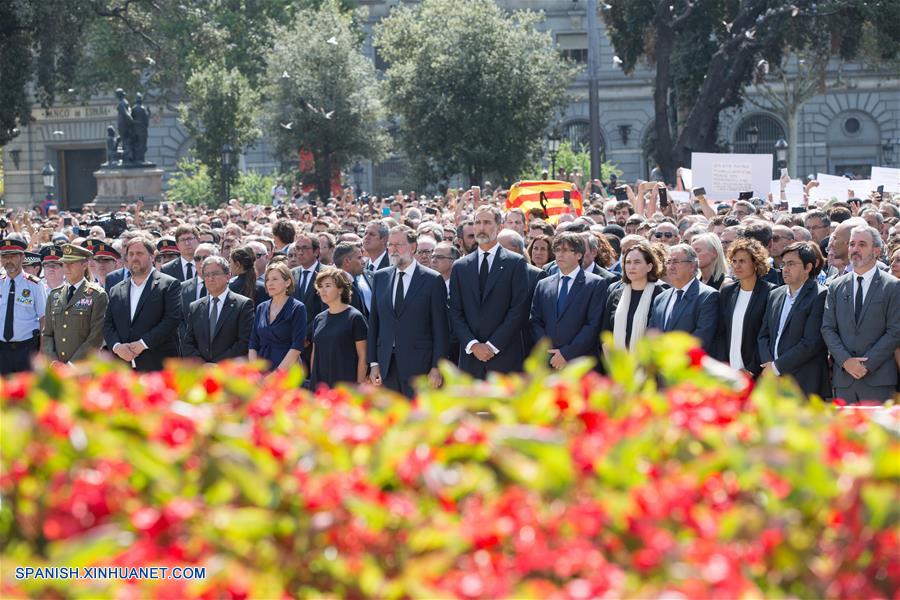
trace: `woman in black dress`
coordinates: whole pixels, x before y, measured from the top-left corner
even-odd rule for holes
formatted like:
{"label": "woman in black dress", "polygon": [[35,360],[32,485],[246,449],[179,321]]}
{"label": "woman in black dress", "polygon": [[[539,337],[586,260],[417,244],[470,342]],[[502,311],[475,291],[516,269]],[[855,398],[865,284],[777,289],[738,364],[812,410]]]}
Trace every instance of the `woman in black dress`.
{"label": "woman in black dress", "polygon": [[352,284],[350,278],[344,271],[332,267],[320,269],[315,281],[316,290],[327,309],[318,314],[313,321],[312,341],[313,345],[310,374],[311,386],[313,390],[322,384],[332,387],[339,382],[364,383],[367,378],[367,323],[362,314],[355,308],[349,305],[352,292]]}
{"label": "woman in black dress", "polygon": [[256,307],[270,298],[263,283],[257,279],[254,264],[257,258],[252,248],[244,246],[232,250],[229,263],[231,273],[236,276],[229,281],[228,287],[233,292],[250,298]]}
{"label": "woman in black dress", "polygon": [[603,331],[613,331],[615,347],[632,349],[639,340],[644,337],[652,306],[653,300],[668,286],[659,280],[664,271],[664,250],[642,240],[630,247],[622,258],[622,284],[616,286],[610,291],[603,320]]}

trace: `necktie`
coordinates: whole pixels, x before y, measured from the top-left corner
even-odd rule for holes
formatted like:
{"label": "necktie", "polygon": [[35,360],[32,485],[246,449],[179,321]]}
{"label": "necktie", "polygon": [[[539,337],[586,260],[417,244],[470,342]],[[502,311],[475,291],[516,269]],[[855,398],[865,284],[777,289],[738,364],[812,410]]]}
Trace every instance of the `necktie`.
{"label": "necktie", "polygon": [[3,335],[5,341],[10,341],[13,336],[13,317],[15,297],[15,280],[10,278],[10,283],[7,300],[5,319]]}
{"label": "necktie", "polygon": [[186,265],[186,279],[184,280],[188,280],[193,279],[194,275],[193,274],[193,269],[192,265],[189,261]]}
{"label": "necktie", "polygon": [[212,297],[212,308],[210,312],[209,322],[210,336],[210,341],[213,339],[215,332],[218,316],[218,307],[219,297]]}
{"label": "necktie", "polygon": [[854,309],[854,314],[855,320],[858,324],[860,318],[863,304],[863,282],[864,278],[861,276],[857,276],[857,287],[855,296]]}
{"label": "necktie", "polygon": [[307,279],[310,271],[303,270],[301,275],[300,286],[300,296],[305,296]]}
{"label": "necktie", "polygon": [[482,262],[480,266],[479,275],[479,287],[480,295],[483,296],[484,294],[488,276],[489,268],[488,258],[490,253],[486,251],[483,255]]}
{"label": "necktie", "polygon": [[67,293],[67,298],[66,302],[67,306],[71,302],[75,292],[76,288],[75,286],[71,285],[70,284]]}
{"label": "necktie", "polygon": [[671,321],[683,296],[684,290],[680,289],[676,291],[676,296],[669,318],[666,322],[665,327],[668,330]]}
{"label": "necktie", "polygon": [[372,262],[368,262],[370,263],[366,266],[366,270],[371,271],[369,272],[374,272],[374,265]]}
{"label": "necktie", "polygon": [[204,282],[200,287],[197,299],[204,297],[207,295],[207,291]]}
{"label": "necktie", "polygon": [[395,295],[394,304],[394,308],[395,312],[399,310],[401,306],[404,299],[403,278],[405,272],[398,271],[397,285]]}
{"label": "necktie", "polygon": [[557,317],[563,312],[567,298],[568,293],[569,289],[569,284],[570,276],[562,276],[562,285],[558,296],[557,305]]}

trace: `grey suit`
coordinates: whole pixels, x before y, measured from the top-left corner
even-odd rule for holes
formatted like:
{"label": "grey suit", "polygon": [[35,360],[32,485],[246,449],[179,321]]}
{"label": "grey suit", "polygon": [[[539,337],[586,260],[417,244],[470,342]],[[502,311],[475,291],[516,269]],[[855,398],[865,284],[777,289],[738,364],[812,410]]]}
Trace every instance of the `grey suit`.
{"label": "grey suit", "polygon": [[[855,402],[861,400],[887,400],[893,395],[898,375],[894,352],[900,342],[900,280],[877,268],[865,297],[859,322],[854,317],[854,273],[849,273],[835,279],[828,286],[822,329],[823,338],[834,360],[833,383],[836,397]],[[864,365],[868,372],[862,379],[856,380],[841,367],[847,359],[852,357],[863,357],[868,358]]]}

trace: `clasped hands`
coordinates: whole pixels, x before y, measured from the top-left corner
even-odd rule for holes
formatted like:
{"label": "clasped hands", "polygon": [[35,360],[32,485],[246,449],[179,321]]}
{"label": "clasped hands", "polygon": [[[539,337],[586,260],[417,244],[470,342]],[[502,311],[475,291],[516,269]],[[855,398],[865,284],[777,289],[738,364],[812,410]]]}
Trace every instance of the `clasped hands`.
{"label": "clasped hands", "polygon": [[146,349],[142,342],[138,341],[127,343],[120,343],[115,346],[114,352],[118,357],[127,362],[131,361],[138,357]]}

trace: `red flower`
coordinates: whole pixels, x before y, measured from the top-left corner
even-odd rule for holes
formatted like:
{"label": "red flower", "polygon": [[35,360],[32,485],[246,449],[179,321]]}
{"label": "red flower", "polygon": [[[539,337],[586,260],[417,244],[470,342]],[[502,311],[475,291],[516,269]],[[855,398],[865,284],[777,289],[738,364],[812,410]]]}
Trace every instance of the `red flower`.
{"label": "red flower", "polygon": [[216,394],[221,388],[221,384],[216,379],[208,375],[204,377],[203,384],[207,394],[212,395]]}
{"label": "red flower", "polygon": [[702,365],[702,361],[705,356],[707,356],[704,350],[700,347],[694,347],[688,351],[688,355],[690,359],[690,365],[693,367],[698,368]]}
{"label": "red flower", "polygon": [[171,447],[179,447],[191,443],[196,433],[196,425],[192,419],[181,414],[173,412],[167,412],[163,416],[158,429],[154,437],[162,441]]}
{"label": "red flower", "polygon": [[73,426],[71,412],[67,406],[55,401],[48,402],[46,410],[41,415],[38,420],[41,427],[59,436],[64,437],[68,436]]}

